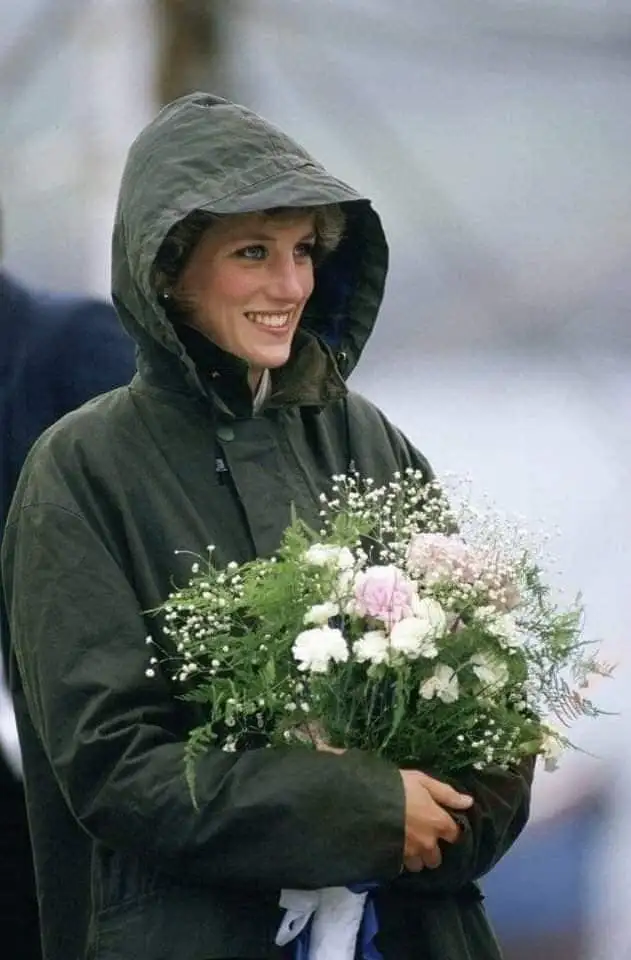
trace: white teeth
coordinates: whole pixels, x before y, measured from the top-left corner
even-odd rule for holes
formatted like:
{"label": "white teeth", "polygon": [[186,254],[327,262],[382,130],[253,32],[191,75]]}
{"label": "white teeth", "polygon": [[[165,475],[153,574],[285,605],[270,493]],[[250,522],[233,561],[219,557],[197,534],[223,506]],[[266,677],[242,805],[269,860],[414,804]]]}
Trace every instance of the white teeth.
{"label": "white teeth", "polygon": [[246,315],[248,319],[258,324],[269,327],[280,328],[288,324],[290,319],[290,314],[270,314],[248,313]]}

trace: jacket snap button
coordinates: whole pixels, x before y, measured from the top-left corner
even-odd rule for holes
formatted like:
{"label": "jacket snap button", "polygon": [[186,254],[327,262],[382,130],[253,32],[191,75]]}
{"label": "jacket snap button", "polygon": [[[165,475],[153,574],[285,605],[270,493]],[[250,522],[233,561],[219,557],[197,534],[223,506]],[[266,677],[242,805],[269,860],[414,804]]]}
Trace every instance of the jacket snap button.
{"label": "jacket snap button", "polygon": [[235,435],[234,430],[231,426],[225,424],[221,424],[217,427],[216,434],[217,438],[222,441],[227,442],[232,441]]}

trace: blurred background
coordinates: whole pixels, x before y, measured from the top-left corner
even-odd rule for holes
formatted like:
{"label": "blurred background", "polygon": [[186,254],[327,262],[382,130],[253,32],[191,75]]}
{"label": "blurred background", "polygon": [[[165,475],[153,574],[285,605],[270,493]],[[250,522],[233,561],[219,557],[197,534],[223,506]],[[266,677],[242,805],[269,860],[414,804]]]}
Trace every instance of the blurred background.
{"label": "blurred background", "polygon": [[384,220],[392,251],[391,280],[377,331],[353,384],[380,405],[441,470],[468,473],[480,493],[490,495],[501,508],[562,532],[555,544],[562,585],[570,594],[583,590],[589,635],[618,666],[615,680],[602,681],[595,693],[602,706],[618,715],[579,724],[573,736],[586,753],[572,753],[555,774],[538,774],[531,824],[513,851],[484,882],[487,903],[509,960],[628,960],[631,956],[631,739],[631,669],[625,646],[631,554],[631,4],[624,0],[319,0],[47,0],[0,0],[0,193],[4,210],[5,266],[32,286],[109,295],[109,243],[118,183],[129,143],[162,103],[194,89],[209,90],[245,103],[286,129],[335,172],[372,197]]}

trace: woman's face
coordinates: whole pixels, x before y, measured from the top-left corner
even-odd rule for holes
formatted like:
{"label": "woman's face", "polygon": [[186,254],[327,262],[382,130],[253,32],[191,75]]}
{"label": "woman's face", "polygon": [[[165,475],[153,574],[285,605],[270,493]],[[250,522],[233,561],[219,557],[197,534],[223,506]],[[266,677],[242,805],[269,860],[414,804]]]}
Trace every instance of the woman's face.
{"label": "woman's face", "polygon": [[189,323],[223,350],[246,361],[254,375],[266,368],[279,367],[287,362],[293,338],[305,304],[315,286],[312,255],[315,238],[313,214],[301,214],[295,218],[271,217],[261,214],[248,214],[219,221],[203,234],[184,269],[177,286],[178,297],[186,306],[191,317]]}

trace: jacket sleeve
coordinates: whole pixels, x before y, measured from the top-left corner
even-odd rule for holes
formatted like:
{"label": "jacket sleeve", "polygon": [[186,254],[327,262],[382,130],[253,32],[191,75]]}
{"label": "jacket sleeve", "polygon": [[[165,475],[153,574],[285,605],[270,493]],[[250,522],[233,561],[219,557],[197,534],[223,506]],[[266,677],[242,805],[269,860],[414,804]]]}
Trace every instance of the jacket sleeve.
{"label": "jacket sleeve", "polygon": [[485,875],[508,851],[520,834],[528,820],[531,788],[534,770],[534,759],[508,770],[496,769],[479,773],[464,774],[456,780],[447,779],[456,789],[474,797],[474,804],[470,810],[453,815],[461,827],[461,835],[455,844],[441,843],[443,859],[441,866],[433,870],[425,869],[418,873],[403,873],[396,883],[419,892],[430,894],[455,893]]}
{"label": "jacket sleeve", "polygon": [[330,886],[370,880],[386,882],[398,875],[402,860],[405,793],[395,766],[355,751],[341,757],[294,748],[262,749],[232,755],[214,748],[200,758],[197,773],[198,813],[193,807],[184,778],[183,751],[187,731],[166,678],[146,677],[149,649],[145,642],[147,628],[132,587],[107,545],[106,538],[79,515],[55,505],[25,506],[11,515],[3,546],[3,575],[12,637],[30,715],[69,809],[84,829],[103,843],[151,858],[161,870],[201,884],[249,884],[265,888]]}

